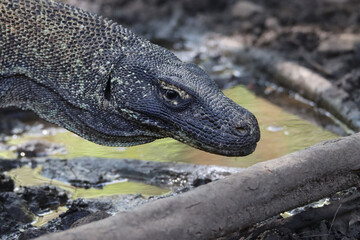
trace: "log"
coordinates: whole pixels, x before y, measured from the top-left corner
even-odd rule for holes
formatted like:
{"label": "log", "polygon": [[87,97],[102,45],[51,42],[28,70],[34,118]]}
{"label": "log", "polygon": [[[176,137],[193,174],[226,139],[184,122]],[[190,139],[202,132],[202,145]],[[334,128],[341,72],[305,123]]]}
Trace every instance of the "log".
{"label": "log", "polygon": [[352,101],[348,93],[341,89],[336,88],[332,83],[323,77],[309,69],[295,62],[287,60],[280,56],[278,53],[254,48],[238,48],[237,55],[237,60],[242,63],[248,64],[264,71],[272,76],[272,78],[280,84],[298,93],[308,99],[316,103],[320,107],[324,108],[356,132],[360,132],[360,110],[356,103]]}
{"label": "log", "polygon": [[360,134],[355,134],[351,136],[332,140],[320,143],[314,146],[276,159],[254,165],[239,173],[230,176],[224,179],[201,186],[193,190],[178,196],[162,199],[144,205],[132,211],[120,213],[112,217],[62,232],[41,237],[37,240],[83,239],[92,240],[97,239],[106,240],[115,239],[130,240],[155,239],[214,239],[250,226],[253,224],[285,211],[320,199],[353,186],[359,185],[360,181]]}

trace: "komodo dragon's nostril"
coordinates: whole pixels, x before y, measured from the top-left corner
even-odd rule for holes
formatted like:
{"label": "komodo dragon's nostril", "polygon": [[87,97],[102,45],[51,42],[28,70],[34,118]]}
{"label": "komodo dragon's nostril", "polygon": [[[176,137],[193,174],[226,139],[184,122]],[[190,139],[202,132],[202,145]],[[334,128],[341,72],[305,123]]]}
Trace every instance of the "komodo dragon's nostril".
{"label": "komodo dragon's nostril", "polygon": [[239,125],[234,128],[241,134],[246,134],[248,131],[247,127],[240,125]]}

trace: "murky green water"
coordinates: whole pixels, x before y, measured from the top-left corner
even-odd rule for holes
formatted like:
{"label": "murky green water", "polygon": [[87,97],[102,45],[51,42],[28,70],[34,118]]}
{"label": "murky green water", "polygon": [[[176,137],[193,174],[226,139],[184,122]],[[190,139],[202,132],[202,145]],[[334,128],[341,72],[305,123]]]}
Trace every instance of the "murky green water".
{"label": "murky green water", "polygon": [[[111,158],[129,158],[153,161],[167,161],[238,167],[247,167],[256,163],[278,157],[307,147],[324,140],[331,139],[337,136],[295,116],[286,112],[280,108],[263,99],[258,97],[243,87],[239,86],[225,91],[226,95],[255,114],[259,121],[262,137],[254,154],[244,157],[225,157],[204,152],[190,147],[171,139],[159,140],[148,144],[127,148],[106,147],[95,144],[81,138],[67,131],[56,131],[56,135],[50,135],[46,133],[35,135],[27,134],[15,137],[6,144],[15,146],[33,140],[43,140],[63,145],[66,149],[67,154],[54,154],[53,157],[64,158],[71,158],[83,156],[89,156]],[[6,174],[15,180],[16,186],[30,186],[48,184],[55,185],[71,193],[72,198],[93,198],[121,194],[141,194],[145,197],[151,195],[161,195],[169,193],[169,190],[137,182],[121,181],[108,184],[101,189],[85,189],[77,188],[66,183],[46,178],[40,175],[41,165],[34,169],[26,166],[18,169],[13,169]],[[38,217],[34,221],[33,225],[40,226],[67,210],[65,206]],[[0,151],[0,158],[13,158],[17,155],[10,151]]]}
{"label": "murky green water", "polygon": [[17,186],[38,186],[46,184],[50,184],[61,188],[71,193],[72,199],[81,198],[94,198],[102,196],[109,196],[119,194],[140,194],[145,197],[153,195],[162,195],[170,192],[170,190],[142,183],[128,181],[125,179],[122,181],[115,182],[104,185],[102,189],[88,188],[90,189],[78,188],[70,185],[70,184],[55,180],[44,177],[40,175],[41,169],[41,165],[33,169],[25,165],[23,167],[11,170],[6,174],[14,180]]}
{"label": "murky green water", "polygon": [[[7,175],[13,179],[17,187],[21,186],[24,187],[47,185],[53,185],[65,190],[72,199],[83,198],[94,198],[103,197],[121,194],[140,194],[144,197],[169,194],[170,190],[142,183],[127,181],[127,179],[120,181],[107,184],[101,189],[89,188],[90,189],[78,188],[70,185],[70,184],[44,177],[40,173],[42,168],[39,166],[35,168],[31,168],[25,165],[25,166],[7,172]],[[32,225],[40,227],[69,209],[65,206],[60,206],[57,210],[53,210],[39,216],[36,216],[32,224]]]}
{"label": "murky green water", "polygon": [[[82,156],[90,156],[112,158],[132,158],[153,161],[165,161],[180,162],[209,165],[216,165],[238,167],[247,167],[256,163],[278,157],[307,147],[324,140],[335,138],[337,136],[292,114],[286,112],[280,108],[261,98],[257,97],[251,92],[241,86],[239,86],[226,90],[225,94],[236,102],[254,113],[259,122],[261,130],[261,139],[254,153],[245,157],[228,157],[220,156],[204,152],[190,147],[171,139],[158,140],[152,143],[128,148],[105,147],[92,143],[66,131],[61,131],[53,136],[45,135],[24,135],[8,142],[8,144],[15,145],[23,143],[30,140],[39,139],[57,143],[64,144],[67,150],[67,154],[55,155],[60,158],[72,158]],[[9,158],[13,157],[11,152],[1,152],[0,156]]]}

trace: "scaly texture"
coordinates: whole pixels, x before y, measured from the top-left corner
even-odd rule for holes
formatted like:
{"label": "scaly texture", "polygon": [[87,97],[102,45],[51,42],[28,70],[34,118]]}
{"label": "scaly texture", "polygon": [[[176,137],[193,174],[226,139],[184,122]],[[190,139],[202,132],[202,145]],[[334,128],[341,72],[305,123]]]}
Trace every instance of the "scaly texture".
{"label": "scaly texture", "polygon": [[260,135],[256,118],[249,112],[225,97],[203,70],[192,64],[183,63],[169,51],[137,36],[127,29],[108,20],[68,5],[48,0],[0,0],[0,107],[16,106],[25,109],[31,109],[44,119],[63,127],[89,140],[100,144],[112,146],[129,146],[150,142],[158,138],[171,137],[197,148],[214,153],[233,156],[238,155],[246,155],[253,152]]}

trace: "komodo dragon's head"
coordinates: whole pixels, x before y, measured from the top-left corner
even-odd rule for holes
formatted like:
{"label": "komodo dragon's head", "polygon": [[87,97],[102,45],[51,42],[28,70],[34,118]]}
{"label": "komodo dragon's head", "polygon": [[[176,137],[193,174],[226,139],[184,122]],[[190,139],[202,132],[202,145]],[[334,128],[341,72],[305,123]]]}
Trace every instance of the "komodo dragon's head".
{"label": "komodo dragon's head", "polygon": [[[7,64],[9,73],[16,73],[5,80],[17,84],[8,84],[11,89],[2,91],[10,96],[1,102],[0,106],[18,106],[35,111],[41,117],[66,128],[91,141],[110,146],[128,146],[150,142],[158,138],[171,137],[199,149],[218,154],[233,156],[247,155],[253,152],[260,137],[259,127],[256,119],[250,112],[234,103],[223,94],[205,72],[195,65],[183,63],[169,51],[140,38],[123,27],[101,17],[52,1],[26,1],[12,4],[12,1],[1,2],[7,12],[3,19],[4,47]],[[14,42],[18,42],[21,48],[15,47]],[[7,15],[13,20],[4,21]],[[0,74],[0,87],[2,82]]]}
{"label": "komodo dragon's head", "polygon": [[[5,75],[0,75],[0,84],[7,83],[2,94],[10,94],[0,100],[0,107],[17,106],[35,111],[40,117],[66,128],[89,140],[100,144],[114,146],[129,146],[150,142],[158,138],[171,137],[196,148],[218,154],[233,156],[247,155],[253,152],[260,137],[260,132],[256,118],[248,111],[234,103],[223,94],[205,72],[195,65],[184,63],[169,51],[137,36],[130,31],[110,21],[63,4],[50,1],[26,1],[26,5],[4,1],[7,12],[3,21],[5,28],[0,32],[4,34],[5,66]],[[19,43],[22,50],[15,46],[14,41]],[[4,20],[7,16],[12,18],[10,22]]]}
{"label": "komodo dragon's head", "polygon": [[141,126],[143,136],[148,135],[147,141],[151,141],[157,138],[170,137],[196,148],[213,153],[230,156],[244,156],[253,152],[260,137],[260,130],[255,116],[247,110],[232,101],[224,95],[204,71],[196,65],[182,62],[173,54],[167,50],[152,44],[136,54],[127,54],[118,61],[113,67],[107,89],[111,89],[111,96],[110,101],[113,106],[117,106],[118,110],[125,114],[129,124]]}

